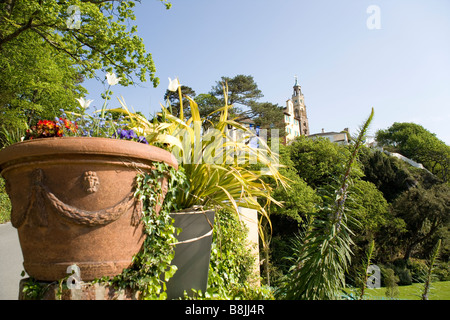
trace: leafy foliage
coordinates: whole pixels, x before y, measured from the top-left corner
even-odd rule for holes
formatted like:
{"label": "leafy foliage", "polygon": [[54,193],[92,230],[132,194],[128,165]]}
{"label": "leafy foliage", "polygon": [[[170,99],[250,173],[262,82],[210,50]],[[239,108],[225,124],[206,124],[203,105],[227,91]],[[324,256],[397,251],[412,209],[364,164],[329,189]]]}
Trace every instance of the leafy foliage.
{"label": "leafy foliage", "polygon": [[[216,206],[228,209],[233,212],[238,213],[238,203],[258,211],[263,217],[268,218],[266,207],[255,199],[258,198],[263,201],[278,203],[270,194],[270,187],[262,179],[262,175],[271,175],[275,181],[286,187],[286,182],[276,166],[278,162],[278,158],[262,140],[257,137],[247,128],[232,120],[228,120],[228,112],[232,106],[228,105],[226,89],[224,87],[225,105],[215,111],[220,119],[202,134],[202,123],[206,120],[201,117],[197,103],[192,99],[188,97],[190,105],[191,118],[183,118],[183,104],[181,104],[180,117],[176,117],[164,108],[161,117],[168,125],[166,133],[178,140],[178,144],[173,147],[172,152],[183,166],[190,188],[178,194],[177,202],[184,208],[200,205],[206,208]],[[243,134],[242,138],[230,139],[230,128],[234,130],[240,130]],[[258,139],[260,145],[259,149],[254,148],[245,142],[250,138]],[[258,163],[261,170],[255,170],[252,163]]]}
{"label": "leafy foliage", "polygon": [[[169,214],[173,210],[177,209],[176,203],[174,203],[174,194],[178,188],[184,188],[185,179],[182,169],[178,171],[164,163],[155,163],[155,168],[151,172],[138,175],[136,179],[136,186],[135,197],[142,202],[143,208],[143,214],[142,221],[144,222],[145,232],[147,236],[140,252],[133,257],[133,263],[131,267],[125,270],[119,275],[110,280],[106,279],[102,279],[99,281],[107,282],[120,288],[130,288],[140,291],[140,299],[164,299],[167,297],[166,292],[166,282],[173,276],[177,269],[176,266],[171,265],[174,255],[174,245],[177,241],[175,236],[176,232],[173,221]],[[168,177],[169,181],[168,188],[168,192],[162,204],[160,196],[162,190],[161,182],[164,177]],[[158,215],[155,211],[156,206],[162,206]]]}
{"label": "leafy foliage", "polygon": [[389,207],[388,203],[381,192],[377,189],[373,183],[357,179],[353,179],[353,185],[348,189],[352,193],[352,197],[348,202],[348,206],[351,210],[351,216],[362,223],[358,229],[358,234],[364,235],[366,238],[370,238],[376,235],[380,230],[384,226],[388,223],[390,218],[389,211]]}
{"label": "leafy foliage", "polygon": [[274,185],[272,196],[283,205],[282,207],[272,204],[270,207],[270,211],[271,215],[282,215],[290,217],[296,221],[299,225],[305,222],[307,214],[316,212],[321,202],[321,198],[317,195],[316,191],[306,184],[306,182],[296,174],[293,170],[287,169],[286,170],[280,169],[281,173],[289,180],[289,188],[284,188],[281,186]]}
{"label": "leafy foliage", "polygon": [[270,215],[278,215],[289,216],[300,224],[304,221],[306,214],[316,212],[321,202],[321,199],[314,189],[309,186],[299,175],[295,167],[294,162],[291,158],[291,146],[287,146],[280,144],[279,149],[280,173],[285,177],[289,183],[289,188],[285,188],[281,185],[278,185],[270,176],[263,179],[268,182],[273,189],[272,196],[284,205],[282,207],[272,204],[270,207]]}
{"label": "leafy foliage", "polygon": [[308,229],[305,236],[299,243],[296,249],[296,262],[292,268],[291,272],[286,278],[286,282],[280,291],[280,296],[289,299],[337,299],[345,285],[345,273],[351,261],[351,246],[353,242],[351,238],[352,232],[349,226],[350,221],[347,214],[345,204],[348,194],[347,190],[351,182],[350,174],[368,128],[373,116],[373,108],[372,112],[361,128],[360,133],[353,146],[347,163],[336,180],[324,196],[324,204],[320,211],[314,215],[314,219]]}
{"label": "leafy foliage", "polygon": [[33,278],[29,278],[23,285],[22,296],[24,300],[36,300],[41,299],[46,290],[46,289],[41,283],[37,281]]}
{"label": "leafy foliage", "polygon": [[193,290],[195,294],[193,297],[185,296],[186,299],[207,300],[238,300],[242,299],[251,300],[272,299],[274,298],[270,288],[264,287],[260,287],[254,282],[258,280],[254,271],[255,256],[250,243],[247,238],[247,226],[235,216],[225,210],[221,209],[216,212],[211,255],[208,277],[208,286],[206,292]]}
{"label": "leafy foliage", "polygon": [[[59,115],[60,108],[64,108],[66,112],[73,112],[83,113],[76,102],[75,98],[86,95],[87,91],[81,84],[85,78],[96,77],[96,70],[115,71],[121,78],[120,83],[125,86],[135,83],[136,77],[143,82],[150,80],[156,87],[160,81],[155,75],[155,67],[151,55],[147,53],[142,39],[137,36],[137,27],[132,22],[136,19],[133,10],[137,0],[84,1],[74,0],[64,1],[50,0],[46,1],[34,0],[6,0],[0,2],[0,69],[2,76],[0,80],[0,122],[8,132],[14,132],[18,129],[25,130],[40,119],[53,119]],[[160,0],[169,9],[171,4],[166,0]]]}
{"label": "leafy foliage", "polygon": [[210,264],[208,276],[208,288],[204,295],[205,298],[222,299],[244,299],[267,298],[263,290],[259,289],[253,282],[257,280],[254,271],[254,265],[256,257],[252,251],[251,245],[247,238],[247,234],[248,230],[242,221],[240,221],[235,215],[231,215],[223,210],[219,210],[216,214],[216,221],[214,230]]}
{"label": "leafy foliage", "polygon": [[68,111],[75,111],[79,109],[75,98],[85,94],[86,90],[81,86],[82,78],[77,68],[69,57],[57,53],[35,33],[25,33],[10,43],[3,46],[0,55],[0,68],[2,75],[0,82],[1,91],[0,98],[0,122],[7,131],[25,130],[39,119],[53,119],[60,114],[59,110],[62,106]]}
{"label": "leafy foliage", "polygon": [[432,251],[428,264],[427,277],[424,286],[424,290],[422,294],[422,300],[428,300],[428,297],[430,289],[431,280],[436,261],[438,259],[440,247],[441,245],[441,240],[439,239]]}
{"label": "leafy foliage", "polygon": [[386,130],[379,130],[376,134],[376,138],[379,143],[411,159],[423,164],[429,170],[441,178],[445,182],[449,181],[450,155],[450,147],[440,140],[433,134],[420,125],[413,123],[395,123]]}
{"label": "leafy foliage", "polygon": [[367,286],[368,274],[368,269],[371,263],[371,260],[373,256],[375,247],[375,242],[372,240],[369,245],[366,252],[366,255],[362,261],[359,272],[359,277],[357,282],[360,291],[359,298],[361,300],[364,298],[365,290]]}
{"label": "leafy foliage", "polygon": [[9,198],[7,194],[6,195],[5,185],[5,181],[1,176],[0,178],[0,224],[6,222],[10,220],[11,210],[11,203]]}
{"label": "leafy foliage", "polygon": [[412,252],[417,246],[425,241],[430,240],[433,235],[441,228],[446,228],[449,222],[450,216],[450,188],[445,184],[438,184],[427,190],[419,187],[405,192],[397,198],[393,205],[393,210],[395,217],[402,219],[405,223],[405,231],[399,237],[399,245],[405,250],[404,259],[408,260]]}
{"label": "leafy foliage", "polygon": [[387,155],[380,151],[374,151],[368,148],[364,148],[362,151],[359,159],[362,163],[365,176],[362,178],[366,181],[372,182],[383,195],[388,202],[392,202],[398,195],[412,187],[417,183],[415,177],[394,158]]}
{"label": "leafy foliage", "polygon": [[[231,105],[239,104],[241,105],[248,106],[254,101],[262,97],[262,93],[259,89],[252,76],[239,74],[232,78],[224,76],[222,76],[220,80],[216,81],[216,85],[211,88],[211,94],[217,97],[222,97],[223,101],[227,100],[227,103]],[[227,96],[224,98],[223,83],[228,83],[228,89]]]}
{"label": "leafy foliage", "polygon": [[[202,125],[205,130],[211,126],[213,122],[217,122],[219,119],[218,113],[215,111],[224,105],[225,101],[223,90],[223,83],[227,82],[228,86],[227,103],[234,106],[228,110],[228,115],[229,119],[235,119],[239,121],[250,120],[262,129],[268,130],[268,136],[271,136],[271,129],[279,129],[278,136],[285,136],[284,123],[283,107],[277,105],[269,102],[257,102],[257,100],[263,96],[252,76],[248,75],[237,75],[233,78],[227,77],[221,77],[221,80],[216,82],[209,93],[203,93],[196,95],[195,90],[188,86],[181,85],[182,97],[184,108],[184,117],[191,117],[188,97],[194,100],[198,105],[200,116],[205,119]],[[166,90],[164,98],[170,105],[165,107],[176,117],[180,117],[180,98],[176,91]]]}
{"label": "leafy foliage", "polygon": [[287,179],[290,188],[285,188],[274,181],[270,176],[262,178],[270,185],[273,190],[272,194],[274,198],[282,204],[282,206],[271,204],[269,208],[272,227],[265,225],[265,242],[262,247],[262,263],[264,267],[264,279],[267,285],[273,286],[277,284],[282,276],[288,271],[289,267],[286,257],[293,256],[291,238],[309,223],[310,214],[315,213],[320,206],[322,200],[315,190],[308,185],[298,174],[294,167],[294,163],[290,157],[290,147],[280,144],[279,148],[280,164],[279,172]]}
{"label": "leafy foliage", "polygon": [[399,277],[395,275],[395,273],[393,269],[387,268],[383,274],[383,276],[386,288],[386,293],[385,291],[386,296],[390,298],[394,298],[398,296],[399,295],[399,291],[398,287]]}
{"label": "leafy foliage", "polygon": [[[33,34],[38,36],[50,46],[54,51],[68,57],[81,67],[82,74],[92,78],[96,69],[104,68],[108,71],[115,71],[122,79],[121,84],[126,85],[133,83],[130,74],[135,73],[143,83],[149,76],[155,87],[158,83],[158,79],[154,76],[155,68],[150,54],[146,53],[142,39],[137,36],[137,27],[129,24],[136,19],[133,10],[137,1],[133,0],[113,1],[55,1],[5,1],[1,2],[0,31],[0,49],[14,41],[23,34]],[[69,7],[76,4],[79,17]],[[78,18],[79,23],[73,25],[71,20]]]}
{"label": "leafy foliage", "polygon": [[[311,187],[316,188],[333,182],[334,177],[338,176],[342,171],[342,165],[350,155],[350,151],[346,148],[332,142],[325,138],[312,139],[305,136],[300,136],[292,142],[290,150],[290,157],[300,177],[304,179]],[[352,176],[360,176],[361,174],[359,167],[356,161],[352,165]]]}
{"label": "leafy foliage", "polygon": [[[209,128],[215,123],[220,120],[220,113],[214,112],[223,106],[221,100],[210,94],[198,94],[194,99],[198,106],[199,110],[200,117],[204,120],[202,125],[205,132]],[[232,113],[230,117],[233,118],[234,116],[232,108],[230,111]]]}
{"label": "leafy foliage", "polygon": [[286,133],[285,130],[284,115],[283,111],[284,107],[268,102],[258,102],[254,101],[250,103],[250,109],[242,114],[241,113],[241,117],[243,116],[251,118],[255,122],[255,126],[256,125],[261,127],[259,128],[268,130],[268,137],[272,137],[271,129],[279,130],[277,135],[280,137],[284,137]]}

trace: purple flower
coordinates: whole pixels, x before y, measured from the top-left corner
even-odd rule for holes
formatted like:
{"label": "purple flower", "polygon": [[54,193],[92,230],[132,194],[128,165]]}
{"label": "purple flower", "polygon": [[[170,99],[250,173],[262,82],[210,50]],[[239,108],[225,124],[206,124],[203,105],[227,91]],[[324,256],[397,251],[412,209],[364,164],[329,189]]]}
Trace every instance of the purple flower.
{"label": "purple flower", "polygon": [[121,129],[117,130],[112,136],[113,138],[124,139],[128,139],[127,136],[127,130]]}
{"label": "purple flower", "polygon": [[143,136],[139,136],[138,141],[138,142],[146,144],[149,144],[145,137]]}
{"label": "purple flower", "polygon": [[114,133],[112,137],[115,138],[131,140],[135,139],[138,142],[148,144],[148,143],[144,136],[140,136],[138,137],[136,133],[132,129],[128,130],[123,129],[119,129]]}
{"label": "purple flower", "polygon": [[113,137],[121,139],[130,139],[137,138],[137,136],[134,132],[134,131],[130,129],[131,130],[120,129],[116,131],[117,132],[113,134]]}
{"label": "purple flower", "polygon": [[128,131],[128,136],[129,138],[127,139],[137,139],[138,137],[136,133],[131,129],[129,130]]}

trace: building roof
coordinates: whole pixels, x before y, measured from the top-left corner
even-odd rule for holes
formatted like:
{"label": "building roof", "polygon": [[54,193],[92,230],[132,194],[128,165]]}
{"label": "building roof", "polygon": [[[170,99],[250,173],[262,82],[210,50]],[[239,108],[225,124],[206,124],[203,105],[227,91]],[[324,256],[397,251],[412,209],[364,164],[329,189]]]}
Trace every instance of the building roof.
{"label": "building roof", "polygon": [[254,124],[255,122],[251,119],[247,117],[241,117],[243,118],[239,118],[235,119],[236,122],[241,123]]}
{"label": "building roof", "polygon": [[348,131],[345,131],[341,132],[325,132],[313,134],[308,135],[308,137],[314,138],[319,137],[323,137],[328,139],[333,142],[342,142],[346,144],[348,143],[348,137],[347,135]]}
{"label": "building roof", "polygon": [[324,136],[335,135],[345,133],[343,132],[323,132],[321,133],[311,134],[308,136]]}

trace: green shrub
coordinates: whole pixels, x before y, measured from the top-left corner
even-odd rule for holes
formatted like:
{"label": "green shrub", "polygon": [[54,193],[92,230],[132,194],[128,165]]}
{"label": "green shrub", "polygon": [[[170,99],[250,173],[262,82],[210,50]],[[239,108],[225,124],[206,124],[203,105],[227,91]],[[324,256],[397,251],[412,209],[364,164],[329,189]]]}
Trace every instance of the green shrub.
{"label": "green shrub", "polygon": [[[386,287],[386,281],[385,281],[389,272],[391,272],[387,270],[392,269],[393,271],[393,265],[391,264],[378,264],[376,265],[380,268],[381,276],[381,287]],[[395,272],[394,273],[395,275]]]}
{"label": "green shrub", "polygon": [[253,283],[257,280],[254,270],[255,256],[252,252],[252,248],[247,239],[247,234],[248,230],[242,221],[239,221],[237,217],[232,213],[219,209],[216,213],[210,264],[208,276],[208,288],[206,293],[197,292],[197,298],[202,299],[272,299],[273,295],[270,289],[265,287],[260,288]]}
{"label": "green shrub", "polygon": [[398,269],[396,270],[395,271],[399,278],[399,285],[411,285],[412,283],[412,277],[411,273],[409,269]]}
{"label": "green shrub", "polygon": [[450,281],[450,264],[447,262],[443,261],[437,263],[433,272],[438,281]]}
{"label": "green shrub", "polygon": [[[269,270],[270,284],[275,286],[279,285],[283,281],[283,277],[288,273],[291,267],[292,261],[288,258],[294,256],[293,243],[293,236],[290,237],[285,235],[277,235],[272,238],[270,245],[269,266]],[[265,279],[267,284],[268,279]],[[263,275],[266,277],[268,276],[265,274]]]}
{"label": "green shrub", "polygon": [[412,276],[410,271],[409,268],[408,270],[409,262],[401,258],[396,260],[393,263],[393,268],[396,275],[398,276],[399,280],[399,285],[411,285],[412,283]]}
{"label": "green shrub", "polygon": [[383,276],[386,288],[386,297],[390,298],[394,298],[398,297],[399,293],[398,284],[397,284],[399,281],[399,277],[395,275],[395,274],[394,270],[390,268],[386,268],[385,270],[384,268],[384,272]]}
{"label": "green shrub", "polygon": [[408,264],[408,268],[410,271],[412,279],[412,282],[417,283],[417,282],[422,283],[426,281],[427,267],[426,262],[423,260],[417,259],[413,259],[411,258]]}

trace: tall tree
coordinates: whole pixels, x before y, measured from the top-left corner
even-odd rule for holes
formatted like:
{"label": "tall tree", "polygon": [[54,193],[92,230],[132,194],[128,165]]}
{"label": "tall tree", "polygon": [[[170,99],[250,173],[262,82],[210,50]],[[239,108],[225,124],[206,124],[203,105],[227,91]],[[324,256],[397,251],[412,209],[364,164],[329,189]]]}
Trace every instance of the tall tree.
{"label": "tall tree", "polygon": [[270,208],[271,214],[287,216],[295,220],[299,224],[304,223],[305,215],[317,211],[317,206],[321,201],[320,197],[319,197],[314,189],[307,185],[305,181],[299,176],[295,167],[294,162],[291,158],[290,150],[291,146],[286,146],[281,143],[279,147],[280,163],[282,166],[279,170],[282,175],[290,179],[290,188],[285,189],[282,185],[277,185],[275,181],[269,177],[266,178],[273,189],[273,194],[274,198],[283,203],[283,207],[277,206],[272,204]]}
{"label": "tall tree", "polygon": [[359,159],[362,163],[365,176],[362,178],[366,181],[372,182],[383,194],[387,201],[391,202],[403,192],[414,186],[418,183],[412,174],[402,166],[400,164],[397,159],[389,156],[378,150],[375,151],[365,147],[362,151]]}
{"label": "tall tree", "polygon": [[374,238],[381,228],[387,224],[389,218],[388,203],[381,192],[376,187],[373,183],[354,178],[353,184],[349,189],[353,196],[353,201],[349,201],[348,206],[350,209],[352,217],[361,222],[359,228],[354,230],[356,236],[365,240],[365,241],[369,241]]}
{"label": "tall tree", "polygon": [[25,129],[40,118],[52,119],[61,115],[61,107],[67,111],[74,111],[80,106],[75,99],[84,95],[86,91],[81,85],[83,78],[78,69],[71,58],[54,50],[51,46],[34,33],[24,33],[14,40],[3,46],[0,52],[0,107],[0,125],[9,132],[17,129]]}
{"label": "tall tree", "polygon": [[146,52],[143,40],[136,35],[137,29],[136,25],[131,25],[131,21],[136,19],[133,10],[137,0],[107,0],[103,1],[89,0],[80,1],[72,0],[65,1],[51,0],[46,1],[38,0],[5,0],[0,3],[0,50],[24,34],[32,33],[37,35],[46,42],[55,50],[73,59],[81,68],[81,72],[88,77],[93,77],[96,70],[113,71],[122,77],[121,85],[133,84],[133,74],[139,77],[140,81],[144,82],[149,78],[156,87],[159,81],[155,74],[155,67],[151,55]]}
{"label": "tall tree", "polygon": [[[222,101],[214,96],[210,94],[205,94],[203,93],[196,96],[194,100],[198,105],[199,111],[201,118],[206,119],[202,125],[205,130],[213,125],[212,123],[218,122],[220,117],[220,112],[214,112],[223,106]],[[234,114],[230,117],[234,118]],[[234,110],[231,109],[230,112]]]}
{"label": "tall tree", "polygon": [[[151,54],[147,53],[142,39],[136,35],[137,27],[131,23],[135,18],[133,9],[138,0],[107,0],[103,1],[91,0],[2,0],[0,6],[0,121],[9,130],[24,127],[39,118],[57,116],[60,108],[70,111],[78,106],[75,97],[83,96],[87,91],[80,85],[85,77],[90,78],[96,76],[96,71],[100,70],[117,73],[121,80],[122,85],[134,84],[136,76],[143,82],[149,79],[155,87],[160,80],[155,76],[155,69]],[[160,0],[169,8],[171,4],[165,0]]]}
{"label": "tall tree", "polygon": [[216,81],[216,85],[211,88],[210,94],[223,100],[224,88],[226,84],[228,88],[228,104],[234,105],[233,115],[239,120],[245,120],[249,119],[262,129],[268,129],[268,137],[271,137],[271,129],[278,129],[278,137],[284,136],[285,132],[283,108],[275,104],[268,102],[257,102],[263,95],[257,84],[252,76],[239,74],[232,78],[223,76],[220,81]]}
{"label": "tall tree", "polygon": [[270,131],[274,129],[278,130],[278,136],[282,138],[285,134],[285,128],[283,108],[275,104],[268,102],[257,102],[255,101],[250,103],[250,109],[247,111],[241,114],[241,116],[248,117],[252,119],[261,129],[268,129],[268,137],[272,137]]}
{"label": "tall tree", "polygon": [[[228,104],[233,105],[237,104],[245,106],[250,106],[251,102],[255,101],[263,96],[252,76],[248,75],[243,75],[239,74],[232,78],[224,76],[222,76],[220,81],[216,81],[216,85],[211,88],[210,94],[214,95],[214,96],[223,98],[224,91],[223,90],[223,86],[227,83],[228,89]],[[236,108],[239,106],[235,106]]]}
{"label": "tall tree", "polygon": [[[332,182],[334,178],[342,169],[345,159],[349,157],[350,152],[347,147],[334,143],[325,138],[320,138],[314,139],[304,136],[300,136],[292,142],[290,150],[291,158],[298,173],[308,184],[314,188],[320,187]],[[362,175],[361,166],[356,162],[352,162],[352,177]]]}
{"label": "tall tree", "polygon": [[422,163],[425,167],[444,181],[448,183],[450,176],[450,147],[440,140],[432,133],[420,125],[413,123],[395,123],[386,130],[381,130],[377,131],[376,136],[378,143],[413,160]]}
{"label": "tall tree", "polygon": [[404,220],[406,227],[406,231],[399,236],[400,243],[404,249],[404,259],[408,260],[416,247],[428,240],[443,227],[447,227],[450,220],[450,188],[445,184],[438,184],[429,189],[425,189],[418,187],[405,192],[394,201],[393,210],[395,216]]}

